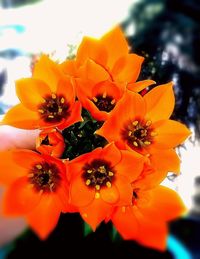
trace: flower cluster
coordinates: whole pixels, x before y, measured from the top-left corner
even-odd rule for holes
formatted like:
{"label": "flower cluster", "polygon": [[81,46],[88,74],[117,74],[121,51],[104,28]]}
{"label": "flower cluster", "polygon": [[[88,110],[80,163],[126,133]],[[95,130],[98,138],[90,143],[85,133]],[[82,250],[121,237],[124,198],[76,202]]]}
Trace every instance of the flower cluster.
{"label": "flower cluster", "polygon": [[69,213],[78,212],[85,222],[89,224],[94,231],[101,222],[111,221],[124,239],[135,240],[144,245],[158,249],[166,249],[167,222],[185,213],[185,207],[177,193],[165,187],[160,184],[169,172],[180,173],[180,160],[174,148],[181,143],[190,135],[190,131],[181,123],[169,119],[173,111],[175,101],[172,82],[155,87],[141,95],[141,91],[156,83],[151,80],[137,81],[141,68],[143,57],[130,53],[128,44],[120,28],[116,27],[98,40],[88,37],[84,37],[78,49],[76,57],[60,64],[53,61],[46,55],[42,55],[34,66],[31,78],[24,78],[16,81],[16,92],[20,102],[6,113],[1,124],[9,125],[22,129],[41,129],[40,133],[36,141],[36,151],[21,149],[14,149],[0,153],[0,183],[6,187],[3,203],[5,215],[14,216],[24,216],[30,226],[41,239],[45,239],[55,227],[61,213]]}

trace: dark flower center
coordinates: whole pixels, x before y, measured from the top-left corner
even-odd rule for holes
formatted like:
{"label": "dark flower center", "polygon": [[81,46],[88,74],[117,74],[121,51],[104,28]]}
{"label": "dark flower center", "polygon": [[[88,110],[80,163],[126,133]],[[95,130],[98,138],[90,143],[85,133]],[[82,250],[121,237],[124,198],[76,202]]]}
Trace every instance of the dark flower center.
{"label": "dark flower center", "polygon": [[69,107],[69,105],[65,99],[62,95],[56,96],[56,94],[52,94],[45,97],[45,101],[41,104],[40,105],[38,111],[42,119],[46,122],[51,123],[60,122],[63,118],[67,118],[70,114]]}
{"label": "dark flower center", "polygon": [[42,140],[41,145],[48,145],[52,146],[49,141],[49,139],[48,135]]}
{"label": "dark flower center", "polygon": [[28,174],[30,184],[32,184],[35,190],[39,192],[46,192],[44,193],[51,192],[55,192],[61,181],[60,172],[58,168],[55,164],[50,164],[46,162],[44,162],[40,164],[35,164],[30,171],[29,176]]}
{"label": "dark flower center", "polygon": [[103,95],[98,95],[92,99],[93,102],[100,111],[110,112],[115,106],[115,99],[114,99],[110,96],[109,96],[104,93]]}
{"label": "dark flower center", "polygon": [[152,143],[153,139],[153,137],[157,135],[157,134],[153,129],[151,126],[152,122],[150,121],[143,122],[136,120],[133,121],[128,123],[124,128],[121,133],[124,140],[128,143],[130,147],[138,148],[142,148],[148,146]]}
{"label": "dark flower center", "polygon": [[83,168],[83,172],[82,176],[84,180],[86,185],[89,187],[95,187],[96,190],[100,190],[101,187],[106,187],[110,188],[114,179],[115,172],[110,163],[104,160],[96,159],[89,164],[86,164]]}

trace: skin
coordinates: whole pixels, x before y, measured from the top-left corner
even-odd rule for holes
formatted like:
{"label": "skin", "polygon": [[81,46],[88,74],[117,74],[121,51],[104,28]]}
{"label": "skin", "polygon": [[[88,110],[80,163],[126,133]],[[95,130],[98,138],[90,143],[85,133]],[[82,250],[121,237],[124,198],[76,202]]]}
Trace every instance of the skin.
{"label": "skin", "polygon": [[[31,149],[34,150],[35,148],[35,142],[37,135],[38,137],[39,131],[37,130],[23,130],[15,128],[8,126],[0,126],[0,138],[1,142],[0,147],[0,151],[4,151],[15,148]],[[27,225],[24,219],[22,218],[8,218],[3,216],[2,213],[2,201],[3,191],[4,191],[2,186],[0,186],[0,248],[7,244],[13,240],[21,233],[26,229]]]}

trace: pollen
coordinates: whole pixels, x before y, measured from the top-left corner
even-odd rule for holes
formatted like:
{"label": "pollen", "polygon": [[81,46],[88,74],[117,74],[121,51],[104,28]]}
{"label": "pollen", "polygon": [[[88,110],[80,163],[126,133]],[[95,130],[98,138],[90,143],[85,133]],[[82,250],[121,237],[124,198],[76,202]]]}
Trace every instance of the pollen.
{"label": "pollen", "polygon": [[95,199],[99,199],[100,198],[100,194],[101,193],[97,192],[95,194]]}
{"label": "pollen", "polygon": [[105,173],[106,171],[105,166],[100,166],[99,169],[100,174],[101,173]]}
{"label": "pollen", "polygon": [[146,126],[149,127],[152,123],[153,122],[149,120],[146,122]]}
{"label": "pollen", "polygon": [[128,136],[131,136],[132,135],[132,131],[129,131],[128,134]]}
{"label": "pollen", "polygon": [[99,101],[98,100],[96,97],[94,97],[92,98],[95,103]]}
{"label": "pollen", "polygon": [[153,131],[149,134],[153,137],[156,136],[158,135],[157,132]]}
{"label": "pollen", "polygon": [[58,113],[62,113],[62,108],[59,108],[58,111]]}
{"label": "pollen", "polygon": [[104,98],[106,98],[107,94],[105,91],[102,96]]}
{"label": "pollen", "polygon": [[28,175],[28,179],[30,187],[35,189],[40,194],[44,192],[44,193],[55,192],[60,183],[61,180],[59,168],[54,164],[52,163],[42,162],[42,164],[37,164],[33,166]]}
{"label": "pollen", "polygon": [[107,187],[110,188],[111,188],[112,185],[111,182],[108,181],[106,184]]}
{"label": "pollen", "polygon": [[145,141],[144,144],[146,145],[150,145],[152,143],[149,141]]}
{"label": "pollen", "polygon": [[132,124],[133,126],[137,126],[139,122],[140,121],[133,121]]}
{"label": "pollen", "polygon": [[57,98],[56,94],[52,93],[52,99],[56,99]]}
{"label": "pollen", "polygon": [[42,165],[38,164],[36,166],[37,169],[42,169]]}
{"label": "pollen", "polygon": [[115,104],[116,100],[114,98],[111,102],[112,105]]}
{"label": "pollen", "polygon": [[100,185],[97,185],[95,186],[96,190],[100,190]]}
{"label": "pollen", "polygon": [[44,112],[44,110],[40,109],[38,109],[39,112],[43,114]]}
{"label": "pollen", "polygon": [[113,167],[112,168],[111,163],[105,160],[98,159],[94,159],[91,163],[85,165],[82,170],[83,170],[82,176],[83,180],[88,187],[89,188],[93,188],[96,190],[94,191],[98,191],[103,187],[111,187],[113,182],[115,179],[115,171]]}
{"label": "pollen", "polygon": [[134,140],[133,145],[136,147],[138,147],[138,143],[135,141]]}
{"label": "pollen", "polygon": [[87,186],[90,185],[91,181],[92,180],[87,179],[89,180],[86,180],[86,184]]}
{"label": "pollen", "polygon": [[60,101],[63,105],[65,103],[65,99],[62,97]]}
{"label": "pollen", "polygon": [[45,98],[45,102],[40,103],[40,104],[38,107],[38,112],[41,118],[42,119],[46,122],[50,123],[53,122],[59,122],[64,118],[66,119],[70,114],[69,104],[65,101],[65,98],[61,95],[58,96],[54,93],[50,94],[52,95],[48,95],[43,98]]}
{"label": "pollen", "polygon": [[109,171],[108,174],[109,176],[113,176],[115,174],[113,172]]}

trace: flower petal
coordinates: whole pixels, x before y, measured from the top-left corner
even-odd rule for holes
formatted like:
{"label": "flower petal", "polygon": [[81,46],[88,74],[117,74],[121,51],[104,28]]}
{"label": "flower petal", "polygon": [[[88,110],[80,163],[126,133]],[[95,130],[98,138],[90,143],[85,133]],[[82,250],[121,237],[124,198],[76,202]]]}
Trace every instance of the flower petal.
{"label": "flower petal", "polygon": [[132,200],[133,190],[128,178],[122,175],[117,174],[116,176],[116,180],[115,180],[114,184],[117,188],[119,192],[119,199],[117,204],[115,205],[120,206],[128,206],[132,204]]}
{"label": "flower petal", "polygon": [[154,219],[156,221],[160,220],[163,221],[168,221],[176,219],[178,217],[182,216],[187,211],[185,206],[179,195],[173,190],[164,186],[159,186],[157,187],[152,189],[151,192],[151,198],[149,203],[147,207],[143,207],[142,206],[141,211],[146,217]]}
{"label": "flower petal", "polygon": [[118,58],[120,58],[120,56],[125,55],[128,53],[128,44],[120,27],[115,27],[114,29],[104,35],[100,40],[100,41],[105,48],[106,48],[108,55],[108,59],[107,66],[111,69]]}
{"label": "flower petal", "polygon": [[124,176],[129,179],[129,182],[131,182],[135,180],[141,173],[143,169],[144,163],[144,157],[138,153],[134,151],[129,151],[121,150],[122,158],[119,164],[117,164],[115,168],[116,168],[118,174]]}
{"label": "flower petal", "polygon": [[113,68],[111,73],[112,73],[114,79],[118,82],[127,82],[127,83],[131,82],[131,83],[136,81],[139,75],[141,68],[142,63],[144,59],[144,58],[135,54],[128,54],[124,56],[119,58],[115,64]]}
{"label": "flower petal", "polygon": [[[168,172],[173,172],[178,174],[180,171],[180,159],[178,155],[176,153],[174,149],[168,149],[166,150],[162,150],[162,152],[158,151],[151,154],[150,159],[152,166],[157,170],[162,170]],[[166,163],[166,161],[170,161],[170,163]]]}
{"label": "flower petal", "polygon": [[81,118],[81,113],[82,107],[80,102],[78,101],[76,101],[71,109],[71,113],[69,117],[62,123],[57,126],[58,129],[62,130],[68,127],[77,122],[83,121],[82,116]]}
{"label": "flower petal", "polygon": [[3,151],[5,152],[0,152],[0,162],[1,160],[0,167],[0,183],[3,184],[8,185],[10,184],[18,178],[23,176],[27,175],[27,169],[25,168],[21,168],[17,165],[13,159],[13,152],[11,151]]}
{"label": "flower petal", "polygon": [[150,247],[154,249],[157,249],[162,251],[166,250],[167,242],[168,230],[166,222],[155,220],[150,219],[144,215],[137,213],[136,216],[140,226],[139,228],[138,235],[136,239],[140,244]]}
{"label": "flower petal", "polygon": [[51,92],[56,93],[57,87],[59,80],[64,77],[63,73],[62,73],[60,68],[59,65],[51,60],[50,59],[47,55],[42,55],[40,58],[40,59],[35,65],[33,72],[33,78],[39,79],[46,83],[50,88]]}
{"label": "flower petal", "polygon": [[113,185],[109,188],[107,187],[101,188],[100,193],[100,195],[103,201],[109,204],[116,205],[119,200],[120,196],[119,195],[119,191],[115,184],[111,184]]}
{"label": "flower petal", "polygon": [[128,90],[136,92],[139,92],[151,85],[156,84],[156,82],[152,80],[144,80],[136,82],[133,83],[129,83],[127,87]]}
{"label": "flower petal", "polygon": [[94,199],[95,195],[95,191],[94,188],[92,188],[88,187],[81,176],[80,174],[79,176],[78,176],[72,180],[71,179],[70,190],[70,200],[73,206],[74,205],[80,207],[89,205]]}
{"label": "flower petal", "polygon": [[36,152],[29,150],[21,149],[19,150],[13,150],[12,153],[12,158],[14,162],[15,163],[22,168],[24,168],[28,171],[27,172],[31,169],[32,169],[33,165],[40,164],[42,162],[44,162],[44,160],[43,156],[42,156]]}
{"label": "flower petal", "polygon": [[93,230],[94,232],[96,228],[105,218],[106,218],[109,216],[112,210],[112,206],[107,203],[106,203],[100,198],[98,199],[94,199],[94,200],[89,206],[80,208],[80,212],[83,219],[90,225]]}
{"label": "flower petal", "polygon": [[76,61],[74,60],[67,60],[65,61],[59,65],[61,69],[66,75],[70,75],[71,76],[76,77],[78,76],[78,72],[76,64]]}
{"label": "flower petal", "polygon": [[77,66],[80,66],[82,64],[89,58],[93,60],[98,64],[102,65],[103,66],[106,64],[107,60],[107,53],[105,47],[96,39],[95,39],[88,37],[84,37],[78,49],[76,58],[77,64]]}
{"label": "flower petal", "polygon": [[38,79],[32,78],[25,78],[16,81],[16,92],[21,102],[27,109],[32,109],[30,110],[37,111],[38,109],[38,105],[39,105],[43,102],[46,95],[50,95],[51,94],[50,89],[44,82]]}
{"label": "flower petal", "polygon": [[117,104],[110,114],[109,118],[108,119],[99,130],[98,129],[95,133],[104,137],[110,142],[115,141],[119,141],[123,142],[121,132],[124,128],[125,125],[131,120],[131,121],[137,118],[142,118],[145,114],[146,110],[144,101],[142,97],[138,94],[130,91],[128,91],[124,93],[123,97],[119,100]]}
{"label": "flower petal", "polygon": [[111,163],[111,167],[113,167],[119,163],[121,159],[121,153],[119,149],[118,149],[114,143],[111,143],[107,145],[101,150],[101,153],[100,153],[98,158],[101,159],[109,161]]}
{"label": "flower petal", "polygon": [[176,121],[170,120],[162,120],[164,121],[159,121],[153,124],[152,125],[153,128],[155,128],[157,134],[158,135],[154,137],[154,141],[152,147],[160,149],[169,149],[175,147],[183,142],[191,133],[189,129],[184,125]]}
{"label": "flower petal", "polygon": [[31,111],[21,104],[18,104],[10,109],[4,116],[3,121],[2,119],[2,124],[7,125],[8,125],[22,129],[35,129],[39,128],[38,122],[40,118],[38,113],[36,112]]}
{"label": "flower petal", "polygon": [[6,192],[5,194],[4,201],[4,205],[3,209],[5,214],[10,215],[17,216],[22,215],[28,213],[37,206],[41,198],[41,194],[40,194],[33,189],[33,188],[29,183],[27,177],[20,177],[20,178],[13,182]]}
{"label": "flower petal", "polygon": [[30,226],[40,238],[40,239],[44,239],[48,237],[48,236],[53,230],[56,226],[59,219],[61,209],[57,203],[55,199],[54,195],[43,195],[38,205],[32,212],[27,215],[27,220]]}
{"label": "flower petal", "polygon": [[114,225],[122,237],[127,240],[133,240],[137,237],[139,229],[139,225],[135,216],[132,210],[132,207],[130,206],[126,207],[118,207],[116,211],[112,216],[112,221]]}
{"label": "flower petal", "polygon": [[106,69],[97,63],[96,64],[95,60],[89,59],[87,59],[85,63],[79,68],[78,73],[78,77],[82,79],[91,80],[93,83],[93,85],[97,84],[98,82],[103,81],[110,79],[112,79],[112,77]]}
{"label": "flower petal", "polygon": [[153,89],[143,96],[146,103],[147,111],[147,118],[153,121],[153,122],[156,121],[164,119],[168,119],[171,115],[173,111],[175,103],[175,99],[173,89],[173,82],[171,82],[166,84],[158,86]]}
{"label": "flower petal", "polygon": [[60,95],[64,97],[68,104],[73,105],[75,101],[75,92],[74,87],[72,81],[73,80],[67,77],[65,79],[61,79],[58,83],[57,92],[55,93],[59,96]]}

